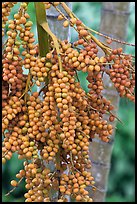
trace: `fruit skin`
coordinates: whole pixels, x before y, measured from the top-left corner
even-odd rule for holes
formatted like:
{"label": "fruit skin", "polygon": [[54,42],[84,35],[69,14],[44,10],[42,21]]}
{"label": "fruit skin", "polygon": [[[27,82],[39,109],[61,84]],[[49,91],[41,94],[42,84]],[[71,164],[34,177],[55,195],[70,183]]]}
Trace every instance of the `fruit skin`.
{"label": "fruit skin", "polygon": [[12,180],[11,183],[11,184],[13,187],[17,187],[18,185],[17,181],[16,180]]}
{"label": "fruit skin", "polygon": [[68,27],[69,25],[69,21],[65,20],[63,24],[64,27]]}

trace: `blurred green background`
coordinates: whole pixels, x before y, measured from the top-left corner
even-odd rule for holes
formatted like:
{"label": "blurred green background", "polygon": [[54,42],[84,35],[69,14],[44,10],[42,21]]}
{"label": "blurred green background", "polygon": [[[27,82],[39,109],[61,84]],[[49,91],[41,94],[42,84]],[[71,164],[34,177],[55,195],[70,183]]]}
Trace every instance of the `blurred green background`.
{"label": "blurred green background", "polygon": [[[108,183],[108,190],[106,198],[106,202],[135,202],[135,105],[131,102],[125,99],[120,99],[120,105],[118,113],[118,117],[123,121],[124,125],[118,122],[117,125],[116,133],[113,151],[111,162],[111,166],[109,178]],[[22,167],[22,161],[18,160],[16,153],[12,158],[12,159],[2,166],[2,202],[23,202],[24,198],[23,196],[26,191],[24,187],[25,183],[24,180],[17,189],[12,193],[8,197],[4,195],[11,189],[10,182],[13,179],[15,179],[15,176]],[[96,30],[99,30],[100,21],[101,13],[101,2],[72,2],[72,7],[75,14],[88,26]],[[135,33],[134,35],[135,25],[135,3],[131,1],[130,6],[130,14],[128,26],[127,41],[134,44],[135,38]],[[34,12],[33,1],[29,6],[29,11],[31,15],[31,20],[35,22],[35,16]],[[126,52],[134,55],[134,48],[126,46]],[[80,76],[82,81],[82,85],[85,90],[86,88],[84,77],[85,73]],[[76,33],[72,31],[72,41],[76,40]],[[13,10],[12,16],[18,7],[17,4]],[[33,31],[36,32],[35,23],[33,25]]]}

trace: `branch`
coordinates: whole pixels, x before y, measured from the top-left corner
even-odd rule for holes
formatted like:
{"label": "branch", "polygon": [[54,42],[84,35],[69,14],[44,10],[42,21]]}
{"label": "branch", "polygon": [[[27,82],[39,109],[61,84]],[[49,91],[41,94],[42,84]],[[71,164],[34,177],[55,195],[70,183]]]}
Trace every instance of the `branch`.
{"label": "branch", "polygon": [[43,22],[47,22],[46,14],[45,10],[45,6],[44,6],[43,2],[34,2],[35,4],[36,16],[37,26],[38,38],[39,48],[39,52],[41,57],[45,57],[46,55],[49,51],[49,36],[47,32],[45,32],[45,31],[41,26],[40,24]]}
{"label": "branch", "polygon": [[59,46],[57,38],[52,32],[49,27],[47,22],[44,21],[40,23],[41,27],[50,35],[54,43],[54,45],[56,49],[58,59],[60,70],[61,73],[63,68],[62,67],[62,63],[60,53]]}

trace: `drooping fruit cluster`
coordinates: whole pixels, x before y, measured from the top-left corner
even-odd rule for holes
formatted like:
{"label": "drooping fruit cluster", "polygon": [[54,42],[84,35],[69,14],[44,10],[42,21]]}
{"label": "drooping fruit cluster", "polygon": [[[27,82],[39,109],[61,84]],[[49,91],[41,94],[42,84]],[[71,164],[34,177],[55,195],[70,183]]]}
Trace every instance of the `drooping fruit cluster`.
{"label": "drooping fruit cluster", "polygon": [[[132,56],[124,55],[121,48],[115,50],[109,49],[90,34],[89,30],[85,27],[81,21],[71,14],[71,18],[64,21],[63,26],[71,25],[78,33],[78,40],[72,43],[66,40],[61,41],[51,34],[52,39],[48,50],[44,56],[40,56],[39,48],[36,42],[33,32],[31,31],[32,25],[29,14],[27,12],[27,3],[21,1],[19,11],[14,15],[13,19],[8,21],[7,17],[10,13],[11,8],[16,2],[6,2],[2,4],[2,13],[3,29],[7,22],[9,30],[4,34],[7,38],[3,47],[2,72],[2,117],[2,135],[3,133],[2,162],[4,163],[11,158],[13,153],[17,153],[19,159],[25,159],[24,168],[16,176],[20,181],[12,180],[10,184],[14,187],[18,186],[21,180],[25,178],[26,185],[25,202],[53,202],[55,197],[58,202],[65,202],[69,201],[68,196],[78,202],[92,202],[86,187],[90,186],[94,187],[94,179],[89,171],[91,167],[91,162],[89,158],[89,144],[96,135],[104,142],[108,142],[113,130],[112,122],[116,119],[112,112],[114,108],[109,100],[104,97],[102,93],[104,89],[103,78],[102,76],[104,72],[109,75],[120,96],[125,96],[134,102],[134,97],[135,75],[132,63]],[[77,74],[79,71],[83,72],[87,72],[88,88],[89,90],[87,94],[82,88]],[[56,8],[61,2],[44,2],[46,10],[52,6]],[[106,52],[104,56],[98,57],[99,46]],[[109,121],[104,120],[104,114],[109,113]],[[64,15],[60,12],[58,20],[65,19]],[[32,88],[39,87],[36,91]]]}
{"label": "drooping fruit cluster", "polygon": [[129,55],[124,55],[126,56],[120,55],[122,53],[122,49],[117,49],[113,50],[112,54],[107,58],[108,62],[112,61],[113,59],[114,63],[111,67],[111,69],[107,72],[110,77],[111,81],[113,82],[115,87],[119,93],[121,97],[125,96],[131,100],[135,102],[134,92],[135,82],[135,73],[133,69],[132,62],[132,57]]}

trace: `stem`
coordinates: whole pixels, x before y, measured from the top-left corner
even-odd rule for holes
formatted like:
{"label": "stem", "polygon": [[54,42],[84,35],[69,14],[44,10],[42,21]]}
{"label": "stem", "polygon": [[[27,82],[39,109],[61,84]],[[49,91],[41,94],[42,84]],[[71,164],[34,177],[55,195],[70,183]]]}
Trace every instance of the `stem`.
{"label": "stem", "polygon": [[56,155],[56,167],[57,171],[58,185],[58,199],[59,199],[61,195],[60,192],[59,185],[60,187],[60,183],[61,171],[60,173],[61,167],[61,160],[60,149],[59,149]]}
{"label": "stem", "polygon": [[61,73],[63,71],[61,58],[60,54],[59,45],[57,38],[52,32],[49,27],[47,22],[44,21],[40,23],[41,27],[50,35],[54,43],[54,45],[56,49],[58,60],[60,71]]}
{"label": "stem", "polygon": [[112,39],[110,40],[123,44],[131,46],[135,46],[135,44],[124,42],[126,41],[122,41],[111,37],[107,35],[105,35],[88,27],[86,25],[85,28],[86,28],[90,31],[95,33],[95,34],[99,35],[108,39]]}
{"label": "stem", "polygon": [[[88,34],[90,35],[92,40],[103,50],[105,54],[110,54],[110,51],[112,51],[112,49],[103,43],[101,42],[90,33]],[[61,4],[64,9],[68,14],[71,18],[77,18],[75,19],[79,20],[69,8],[64,2],[61,2]],[[55,8],[66,20],[70,20],[56,7]],[[82,25],[82,26],[87,29],[90,30],[90,27],[89,29],[86,25],[85,26],[83,22]],[[79,31],[72,25],[75,30],[79,33]],[[87,41],[85,38],[83,39]],[[54,6],[53,3],[52,5]],[[71,22],[70,23],[71,25]]]}
{"label": "stem", "polygon": [[[106,54],[110,54],[109,50],[112,48],[108,48],[110,47],[104,45],[96,38],[90,33],[89,33],[91,37],[92,40],[103,50]],[[69,8],[64,2],[60,2],[60,3],[64,9],[72,19],[73,18],[75,17],[78,21],[79,20]],[[84,23],[80,24],[85,28],[87,29],[88,28]]]}
{"label": "stem", "polygon": [[36,14],[37,30],[38,34],[39,52],[41,57],[45,57],[46,55],[49,51],[49,36],[47,32],[45,32],[45,31],[41,26],[40,24],[43,22],[47,22],[46,14],[45,9],[45,7],[43,3],[41,2],[34,2],[35,6]]}
{"label": "stem", "polygon": [[6,194],[4,195],[6,196],[10,195],[19,185],[20,184],[24,177],[23,177],[19,180],[18,185],[18,186],[15,187]]}
{"label": "stem", "polygon": [[114,114],[110,111],[107,112],[109,113],[113,116],[124,126],[124,123]]}
{"label": "stem", "polygon": [[[29,90],[30,80],[31,80],[31,76],[30,73],[28,74],[27,82],[26,82],[26,87],[25,90],[23,94],[20,98],[22,98],[24,96],[24,100],[26,101],[26,95],[25,95],[28,91]],[[24,95],[25,95],[25,96]]]}

